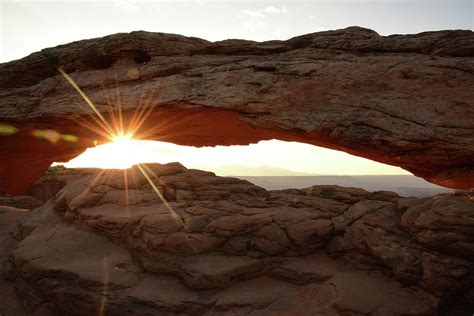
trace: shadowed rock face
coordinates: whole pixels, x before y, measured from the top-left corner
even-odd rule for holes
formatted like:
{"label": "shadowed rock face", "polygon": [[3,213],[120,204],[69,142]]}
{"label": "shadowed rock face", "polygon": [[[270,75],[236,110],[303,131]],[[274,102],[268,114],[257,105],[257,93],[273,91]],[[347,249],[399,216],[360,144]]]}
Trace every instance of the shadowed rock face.
{"label": "shadowed rock face", "polygon": [[[342,30],[314,33],[283,41],[255,42],[240,40],[213,42],[171,34],[135,32],[76,42],[44,50],[22,59],[0,65],[0,120],[20,129],[13,135],[0,137],[0,186],[12,193],[21,193],[43,173],[52,162],[69,160],[91,145],[93,140],[104,141],[104,137],[82,125],[97,125],[90,117],[91,111],[79,95],[58,73],[55,66],[61,65],[86,93],[108,119],[107,113],[121,109],[126,126],[134,120],[134,112],[148,115],[137,134],[139,138],[162,140],[185,145],[204,146],[246,144],[265,139],[276,139],[298,141],[335,149],[401,167],[432,182],[454,188],[469,188],[474,186],[473,162],[474,150],[474,36],[472,31],[444,31],[383,37],[370,30],[353,27]],[[36,129],[49,129],[80,137],[76,143],[61,141],[55,143],[36,139],[30,135]]]}
{"label": "shadowed rock face", "polygon": [[316,186],[301,190],[268,191],[242,180],[218,177],[208,171],[188,170],[179,164],[145,165],[156,189],[170,204],[164,204],[145,177],[135,167],[125,172],[119,170],[85,174],[69,182],[57,196],[27,218],[18,219],[21,238],[11,252],[5,274],[23,298],[27,298],[29,312],[44,310],[71,315],[99,314],[102,310],[111,315],[227,315],[231,314],[294,315],[432,315],[438,312],[442,315],[472,314],[474,308],[469,302],[474,283],[474,203],[472,195],[440,195],[425,199],[403,198],[389,191],[368,192],[361,189],[332,186]]}
{"label": "shadowed rock face", "polygon": [[[77,180],[78,178],[92,174],[97,174],[100,170],[93,168],[82,168],[78,169],[66,168],[62,166],[49,167],[46,173],[31,186],[30,186],[26,192],[26,194],[38,200],[43,202],[43,204],[52,198],[54,198],[59,191],[71,180]],[[0,205],[1,203],[1,199],[0,197]]]}

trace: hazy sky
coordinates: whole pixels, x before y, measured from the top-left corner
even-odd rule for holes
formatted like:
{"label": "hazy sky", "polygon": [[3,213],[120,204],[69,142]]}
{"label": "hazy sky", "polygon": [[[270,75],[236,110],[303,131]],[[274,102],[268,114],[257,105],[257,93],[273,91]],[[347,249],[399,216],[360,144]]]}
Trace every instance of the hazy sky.
{"label": "hazy sky", "polygon": [[[88,149],[85,153],[69,162],[66,166],[73,167],[127,168],[138,162],[157,162],[165,163],[178,161],[187,167],[213,171],[220,175],[268,175],[268,170],[262,166],[268,166],[279,169],[271,169],[272,175],[289,175],[286,170],[303,173],[314,174],[349,175],[409,174],[401,169],[364,159],[341,152],[295,142],[286,142],[271,140],[245,146],[224,146],[197,148],[152,141],[136,141],[130,142],[126,141],[119,145],[113,144],[107,144]],[[228,166],[222,169],[221,166]]]}
{"label": "hazy sky", "polygon": [[[212,41],[233,38],[259,40],[285,39],[307,33],[342,28],[355,25],[371,28],[383,35],[413,33],[430,30],[453,29],[473,29],[474,19],[474,0],[412,1],[383,0],[375,1],[354,0],[298,1],[277,2],[273,1],[147,1],[121,0],[99,1],[86,0],[80,1],[0,0],[0,63],[17,59],[44,48],[83,39],[103,36],[114,33],[141,30],[174,33],[199,37]],[[206,168],[214,165],[241,164],[248,166],[265,165],[309,173],[342,174],[390,174],[405,173],[401,169],[376,163],[342,153],[303,144],[270,141],[247,147],[242,146],[209,148],[199,150],[161,144],[143,143],[132,149],[134,155],[146,161],[155,160],[160,161],[179,160],[188,166]],[[88,151],[82,159],[82,165],[99,164],[110,160],[112,149],[107,146]],[[75,165],[81,166],[80,158]]]}
{"label": "hazy sky", "polygon": [[0,0],[0,61],[7,61],[23,57],[28,54],[41,49],[78,40],[108,35],[113,33],[140,30],[175,33],[203,38],[212,41],[233,38],[241,38],[255,40],[287,39],[294,36],[317,31],[336,29],[354,25],[371,28],[383,35],[421,32],[429,30],[454,29],[472,29],[474,21],[473,0],[390,0],[368,1],[361,0],[289,1],[285,2],[267,1],[181,1],[121,0],[99,1],[88,0],[78,1],[10,0]]}

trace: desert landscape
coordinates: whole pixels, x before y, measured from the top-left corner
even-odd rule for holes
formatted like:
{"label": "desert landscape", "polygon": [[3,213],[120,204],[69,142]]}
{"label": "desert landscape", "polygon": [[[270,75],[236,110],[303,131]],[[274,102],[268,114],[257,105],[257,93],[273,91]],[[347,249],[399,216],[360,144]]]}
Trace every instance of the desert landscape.
{"label": "desert landscape", "polygon": [[[169,33],[141,31],[121,32],[42,49],[21,58],[0,63],[0,249],[1,254],[0,316],[99,315],[432,315],[461,316],[474,314],[474,32],[468,29],[436,30],[402,35],[382,35],[369,28],[353,26],[298,35],[288,39],[259,41],[240,39],[211,40]],[[289,12],[286,7],[269,6],[255,11],[241,10],[237,15],[260,19]],[[175,162],[160,163],[160,151],[155,147],[156,156],[138,150],[159,140],[162,156],[182,153]],[[320,150],[322,169],[308,168],[315,155],[305,158],[314,146]],[[133,2],[119,2],[121,12],[144,9]],[[326,149],[349,154],[366,160],[343,160]],[[81,167],[68,167],[68,163],[81,157],[87,163]],[[189,167],[187,162],[200,160],[207,170]],[[341,161],[354,166],[332,173]],[[268,162],[256,168],[254,154]],[[96,150],[101,150],[106,159],[100,165]],[[182,148],[167,147],[166,143],[187,146]]]}

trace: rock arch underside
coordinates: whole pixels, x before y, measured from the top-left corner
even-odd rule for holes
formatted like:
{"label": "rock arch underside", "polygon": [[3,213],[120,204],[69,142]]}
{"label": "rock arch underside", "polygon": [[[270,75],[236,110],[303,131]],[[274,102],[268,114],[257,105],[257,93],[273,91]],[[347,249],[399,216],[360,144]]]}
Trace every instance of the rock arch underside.
{"label": "rock arch underside", "polygon": [[[136,134],[141,138],[166,141],[184,145],[205,146],[247,144],[267,139],[297,141],[334,149],[403,168],[434,183],[453,188],[468,189],[474,186],[474,33],[461,30],[428,32],[412,35],[382,36],[371,30],[351,26],[347,29],[309,34],[282,41],[255,42],[243,40],[207,41],[202,39],[162,33],[134,32],[81,41],[46,49],[19,60],[0,64],[0,124],[16,127],[14,132],[0,134],[0,187],[10,194],[22,194],[54,161],[66,161],[78,155],[95,142],[105,142],[106,138],[84,125],[95,125],[93,113],[79,94],[57,71],[60,66],[82,88],[106,119],[121,110],[125,126],[136,119],[136,113],[146,113],[147,117]],[[77,137],[73,142],[61,140],[53,142],[33,136],[36,131],[52,130]]]}

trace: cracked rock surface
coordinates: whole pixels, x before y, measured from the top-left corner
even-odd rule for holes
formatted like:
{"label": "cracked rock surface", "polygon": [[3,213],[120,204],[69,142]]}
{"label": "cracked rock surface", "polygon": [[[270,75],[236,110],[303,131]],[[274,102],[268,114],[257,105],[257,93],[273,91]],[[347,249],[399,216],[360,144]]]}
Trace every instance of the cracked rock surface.
{"label": "cracked rock surface", "polygon": [[[453,188],[465,189],[474,188],[474,33],[469,30],[438,31],[407,35],[381,36],[374,31],[358,27],[350,27],[346,29],[308,34],[283,41],[256,42],[241,40],[228,40],[216,42],[173,34],[138,32],[116,34],[100,38],[80,41],[43,50],[19,60],[0,64],[0,123],[14,126],[18,131],[12,135],[0,135],[0,187],[12,194],[21,194],[42,175],[52,162],[68,161],[93,145],[93,141],[106,141],[103,135],[97,132],[98,124],[89,117],[93,113],[81,97],[58,72],[56,67],[61,66],[84,91],[111,125],[112,112],[116,118],[119,107],[126,126],[137,120],[136,113],[148,114],[137,133],[140,139],[158,140],[193,146],[244,145],[267,139],[276,139],[302,142],[334,149],[403,168],[434,183]],[[33,137],[35,130],[54,132],[78,137],[76,142],[63,141],[60,137],[53,142]]]}
{"label": "cracked rock surface", "polygon": [[[210,172],[188,169],[177,163],[142,165],[153,181],[153,187],[138,169],[88,172],[70,180],[57,196],[40,208],[30,211],[5,206],[0,215],[4,264],[4,284],[27,315],[175,315],[462,315],[474,312],[474,197],[468,192],[421,199],[400,197],[391,191],[368,192],[361,189],[332,186],[316,186],[300,190],[267,191],[244,180],[219,177]],[[13,294],[12,285],[18,294]]]}

